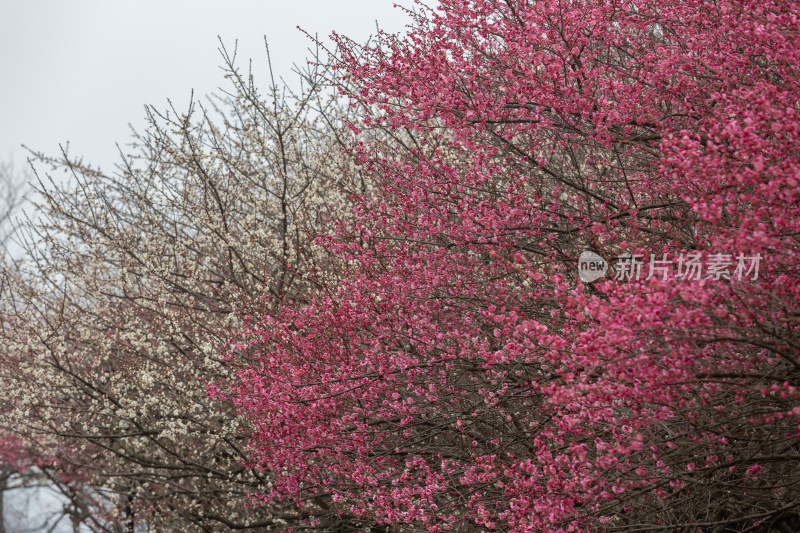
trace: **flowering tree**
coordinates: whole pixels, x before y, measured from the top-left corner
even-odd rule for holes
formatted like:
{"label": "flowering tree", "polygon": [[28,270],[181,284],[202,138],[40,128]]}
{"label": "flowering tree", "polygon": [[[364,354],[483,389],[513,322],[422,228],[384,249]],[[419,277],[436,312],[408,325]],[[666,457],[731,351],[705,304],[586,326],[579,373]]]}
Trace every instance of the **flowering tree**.
{"label": "flowering tree", "polygon": [[[798,456],[798,202],[800,110],[796,1],[605,1],[441,0],[438,10],[420,9],[408,36],[385,36],[374,47],[362,48],[341,37],[337,78],[362,116],[354,123],[351,149],[372,187],[368,195],[351,188],[355,218],[319,240],[336,256],[309,273],[323,288],[309,297],[265,300],[269,312],[249,316],[225,357],[240,368],[231,396],[251,422],[255,465],[278,474],[263,501],[329,507],[379,523],[435,531],[473,528],[518,531],[660,530],[731,531],[796,527],[800,499]],[[606,258],[628,253],[659,270],[645,279],[620,266],[614,278],[589,285],[580,281],[575,268],[581,251],[589,249]],[[743,258],[764,258],[759,273],[738,267]],[[701,275],[686,275],[686,257],[707,267]]]}
{"label": "flowering tree", "polygon": [[[0,167],[0,250],[2,250],[4,262],[10,237],[13,233],[12,226],[14,214],[20,206],[24,197],[23,193],[26,186],[23,174],[17,174],[11,162],[1,162]],[[5,517],[3,501],[3,497],[9,486],[9,479],[21,466],[19,459],[15,454],[10,454],[0,459],[0,533],[5,533]],[[14,435],[0,431],[0,439],[7,441],[0,446],[4,450],[10,450],[14,448]]]}
{"label": "flowering tree", "polygon": [[207,383],[226,381],[231,368],[219,357],[230,326],[269,293],[277,300],[296,294],[314,294],[313,281],[302,276],[313,262],[324,261],[324,254],[317,255],[311,239],[347,201],[336,184],[353,173],[353,166],[340,150],[334,125],[346,115],[322,84],[321,72],[314,67],[304,74],[297,94],[272,80],[266,97],[260,94],[252,77],[240,73],[223,47],[230,91],[205,106],[193,102],[186,114],[148,109],[149,125],[114,173],[104,173],[66,154],[55,159],[39,155],[38,166],[67,174],[67,181],[41,176],[38,191],[42,199],[40,218],[27,227],[28,255],[4,272],[4,347],[0,355],[0,382],[5,390],[17,391],[2,414],[0,424],[18,436],[6,448],[31,455],[70,499],[84,498],[84,524],[96,531],[129,531],[134,523],[169,531],[271,530],[298,519],[298,506],[248,509],[249,494],[268,490],[271,475],[245,465],[253,460],[246,447],[247,428],[228,402],[208,395]]}

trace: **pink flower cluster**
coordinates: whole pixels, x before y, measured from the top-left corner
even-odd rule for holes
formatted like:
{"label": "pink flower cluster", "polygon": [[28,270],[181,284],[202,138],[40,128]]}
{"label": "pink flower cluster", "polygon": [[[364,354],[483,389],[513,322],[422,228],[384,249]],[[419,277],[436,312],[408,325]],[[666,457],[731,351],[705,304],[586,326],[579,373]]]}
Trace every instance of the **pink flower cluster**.
{"label": "pink flower cluster", "polygon": [[[339,84],[364,111],[351,148],[371,186],[353,194],[357,221],[319,239],[333,258],[312,275],[315,292],[260,317],[250,317],[225,356],[243,366],[229,393],[253,427],[252,448],[259,466],[277,476],[267,497],[300,506],[326,506],[383,524],[415,524],[434,532],[470,527],[508,531],[593,531],[606,526],[677,529],[705,520],[760,520],[797,498],[800,313],[800,40],[796,0],[491,1],[442,0],[437,10],[420,9],[407,36],[385,36],[366,49],[339,37]],[[735,284],[663,278],[580,284],[575,271],[578,254],[589,247],[605,257],[648,250],[675,256],[692,251],[741,250],[764,257],[758,276]],[[736,500],[733,511],[709,512],[708,503]]]}

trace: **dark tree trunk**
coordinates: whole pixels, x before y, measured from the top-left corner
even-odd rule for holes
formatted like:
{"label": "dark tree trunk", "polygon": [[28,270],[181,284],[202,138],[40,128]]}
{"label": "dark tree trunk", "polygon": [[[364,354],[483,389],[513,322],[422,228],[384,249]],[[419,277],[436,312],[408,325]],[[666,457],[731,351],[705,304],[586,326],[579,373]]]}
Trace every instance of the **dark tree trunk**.
{"label": "dark tree trunk", "polygon": [[6,533],[5,520],[4,505],[4,501],[5,493],[7,489],[8,485],[8,480],[11,474],[11,473],[4,469],[0,469],[0,533]]}

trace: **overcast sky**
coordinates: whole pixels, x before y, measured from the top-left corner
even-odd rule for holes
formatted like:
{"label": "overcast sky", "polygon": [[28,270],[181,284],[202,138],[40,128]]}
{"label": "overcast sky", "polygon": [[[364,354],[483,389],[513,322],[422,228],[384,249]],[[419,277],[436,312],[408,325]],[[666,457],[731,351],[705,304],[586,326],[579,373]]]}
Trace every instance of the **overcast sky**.
{"label": "overcast sky", "polygon": [[239,59],[253,58],[256,66],[264,64],[263,36],[268,38],[276,74],[290,78],[292,63],[304,63],[310,42],[297,26],[326,38],[332,30],[360,41],[375,33],[375,20],[387,31],[401,31],[408,22],[405,13],[392,5],[398,0],[234,0],[222,1],[200,0],[0,0],[0,159],[12,155],[17,165],[23,164],[27,155],[20,145],[56,155],[59,143],[70,142],[70,152],[106,169],[117,161],[115,143],[125,144],[130,140],[128,123],[140,128],[143,124],[143,105],[152,104],[164,109],[169,97],[180,111],[185,110],[192,88],[196,95],[205,95],[226,84],[219,67],[218,34],[229,45],[239,39]]}

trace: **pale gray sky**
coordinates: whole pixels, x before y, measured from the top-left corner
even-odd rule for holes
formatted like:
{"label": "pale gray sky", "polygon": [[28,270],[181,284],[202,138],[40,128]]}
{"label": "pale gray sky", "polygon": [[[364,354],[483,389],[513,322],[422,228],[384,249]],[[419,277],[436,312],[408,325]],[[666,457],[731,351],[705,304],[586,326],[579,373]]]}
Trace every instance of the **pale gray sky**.
{"label": "pale gray sky", "polygon": [[405,12],[392,6],[397,0],[234,0],[223,1],[201,0],[0,0],[0,159],[12,154],[17,165],[22,165],[27,155],[20,144],[55,155],[60,143],[70,142],[70,152],[107,169],[117,161],[115,141],[123,145],[130,141],[128,123],[140,128],[143,124],[143,106],[148,103],[164,109],[169,97],[180,111],[184,110],[193,87],[196,95],[205,95],[226,84],[219,69],[218,34],[230,46],[238,38],[240,60],[254,59],[255,67],[264,65],[263,35],[269,40],[276,75],[291,77],[291,64],[304,62],[310,42],[297,26],[326,38],[332,30],[360,41],[375,33],[375,20],[387,31],[401,31],[408,22]]}

